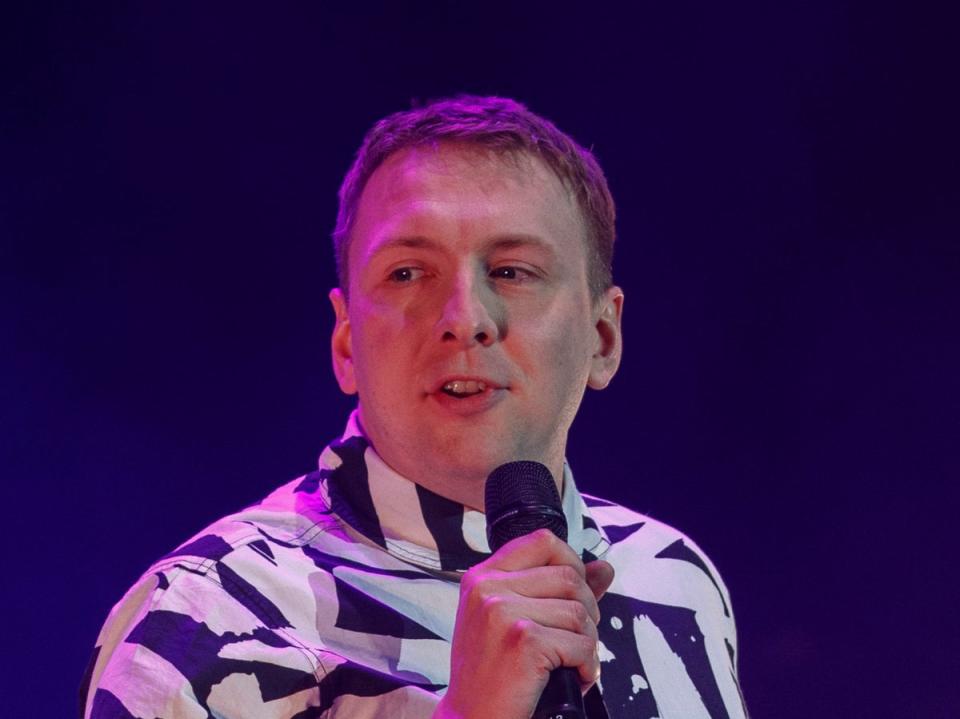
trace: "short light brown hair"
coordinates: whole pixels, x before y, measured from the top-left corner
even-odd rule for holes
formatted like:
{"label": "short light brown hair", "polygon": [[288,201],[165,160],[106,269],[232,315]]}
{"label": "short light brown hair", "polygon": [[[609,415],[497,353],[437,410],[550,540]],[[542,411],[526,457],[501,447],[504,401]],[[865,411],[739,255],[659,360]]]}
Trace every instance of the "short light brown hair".
{"label": "short light brown hair", "polygon": [[545,162],[577,200],[587,230],[588,280],[591,296],[596,300],[612,283],[612,261],[615,236],[615,206],[603,172],[593,155],[548,120],[533,113],[520,103],[506,98],[463,95],[454,98],[437,100],[413,109],[392,114],[379,121],[368,131],[340,188],[337,222],[333,235],[339,284],[347,294],[349,278],[348,253],[350,236],[363,190],[374,171],[391,155],[403,149],[447,141],[466,142],[497,153],[526,153]]}

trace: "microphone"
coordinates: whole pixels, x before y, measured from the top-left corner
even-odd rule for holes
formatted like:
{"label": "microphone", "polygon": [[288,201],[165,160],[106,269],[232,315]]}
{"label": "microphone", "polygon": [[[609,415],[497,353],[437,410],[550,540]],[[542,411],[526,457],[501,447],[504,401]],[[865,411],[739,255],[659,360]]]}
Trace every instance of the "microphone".
{"label": "microphone", "polygon": [[[563,541],[567,541],[567,525],[556,484],[549,470],[541,463],[530,461],[516,461],[499,466],[488,477],[485,487],[485,506],[488,542],[494,552],[511,540],[543,528],[548,529]],[[533,719],[587,719],[576,669],[569,667],[560,667],[552,670],[533,714]]]}

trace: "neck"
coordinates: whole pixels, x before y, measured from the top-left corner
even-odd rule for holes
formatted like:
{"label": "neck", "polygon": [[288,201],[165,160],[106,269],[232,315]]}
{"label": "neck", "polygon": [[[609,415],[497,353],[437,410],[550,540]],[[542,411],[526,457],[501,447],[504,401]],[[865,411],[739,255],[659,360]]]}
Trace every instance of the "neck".
{"label": "neck", "polygon": [[358,427],[383,462],[392,470],[406,479],[440,496],[472,509],[483,512],[485,487],[488,476],[500,465],[517,460],[529,460],[538,461],[549,469],[562,498],[565,448],[565,438],[557,438],[546,447],[523,446],[519,444],[512,448],[503,448],[501,456],[492,458],[468,457],[461,453],[459,459],[454,459],[453,453],[433,452],[412,456],[402,443],[378,436],[376,431],[364,422],[361,409],[355,416]]}

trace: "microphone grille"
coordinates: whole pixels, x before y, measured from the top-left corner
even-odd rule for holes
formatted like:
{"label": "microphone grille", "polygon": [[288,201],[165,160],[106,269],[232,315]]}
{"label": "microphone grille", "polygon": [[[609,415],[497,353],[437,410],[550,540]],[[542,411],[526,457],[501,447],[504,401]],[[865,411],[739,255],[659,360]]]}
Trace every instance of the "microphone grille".
{"label": "microphone grille", "polygon": [[562,540],[567,540],[567,523],[562,511],[561,500],[554,480],[549,470],[541,463],[530,461],[515,461],[500,466],[489,475],[485,487],[485,508],[487,519],[487,534],[491,549],[495,551],[510,540],[543,528],[549,529]]}

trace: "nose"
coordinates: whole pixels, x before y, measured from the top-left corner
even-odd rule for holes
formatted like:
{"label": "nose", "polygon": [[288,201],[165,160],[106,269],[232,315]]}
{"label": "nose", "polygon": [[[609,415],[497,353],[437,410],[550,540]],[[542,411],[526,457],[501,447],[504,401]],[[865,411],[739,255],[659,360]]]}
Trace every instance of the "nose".
{"label": "nose", "polygon": [[497,297],[484,281],[471,277],[464,276],[456,278],[443,301],[443,305],[438,325],[439,335],[442,342],[458,343],[465,347],[479,346],[489,346],[497,340],[500,334],[497,318]]}

